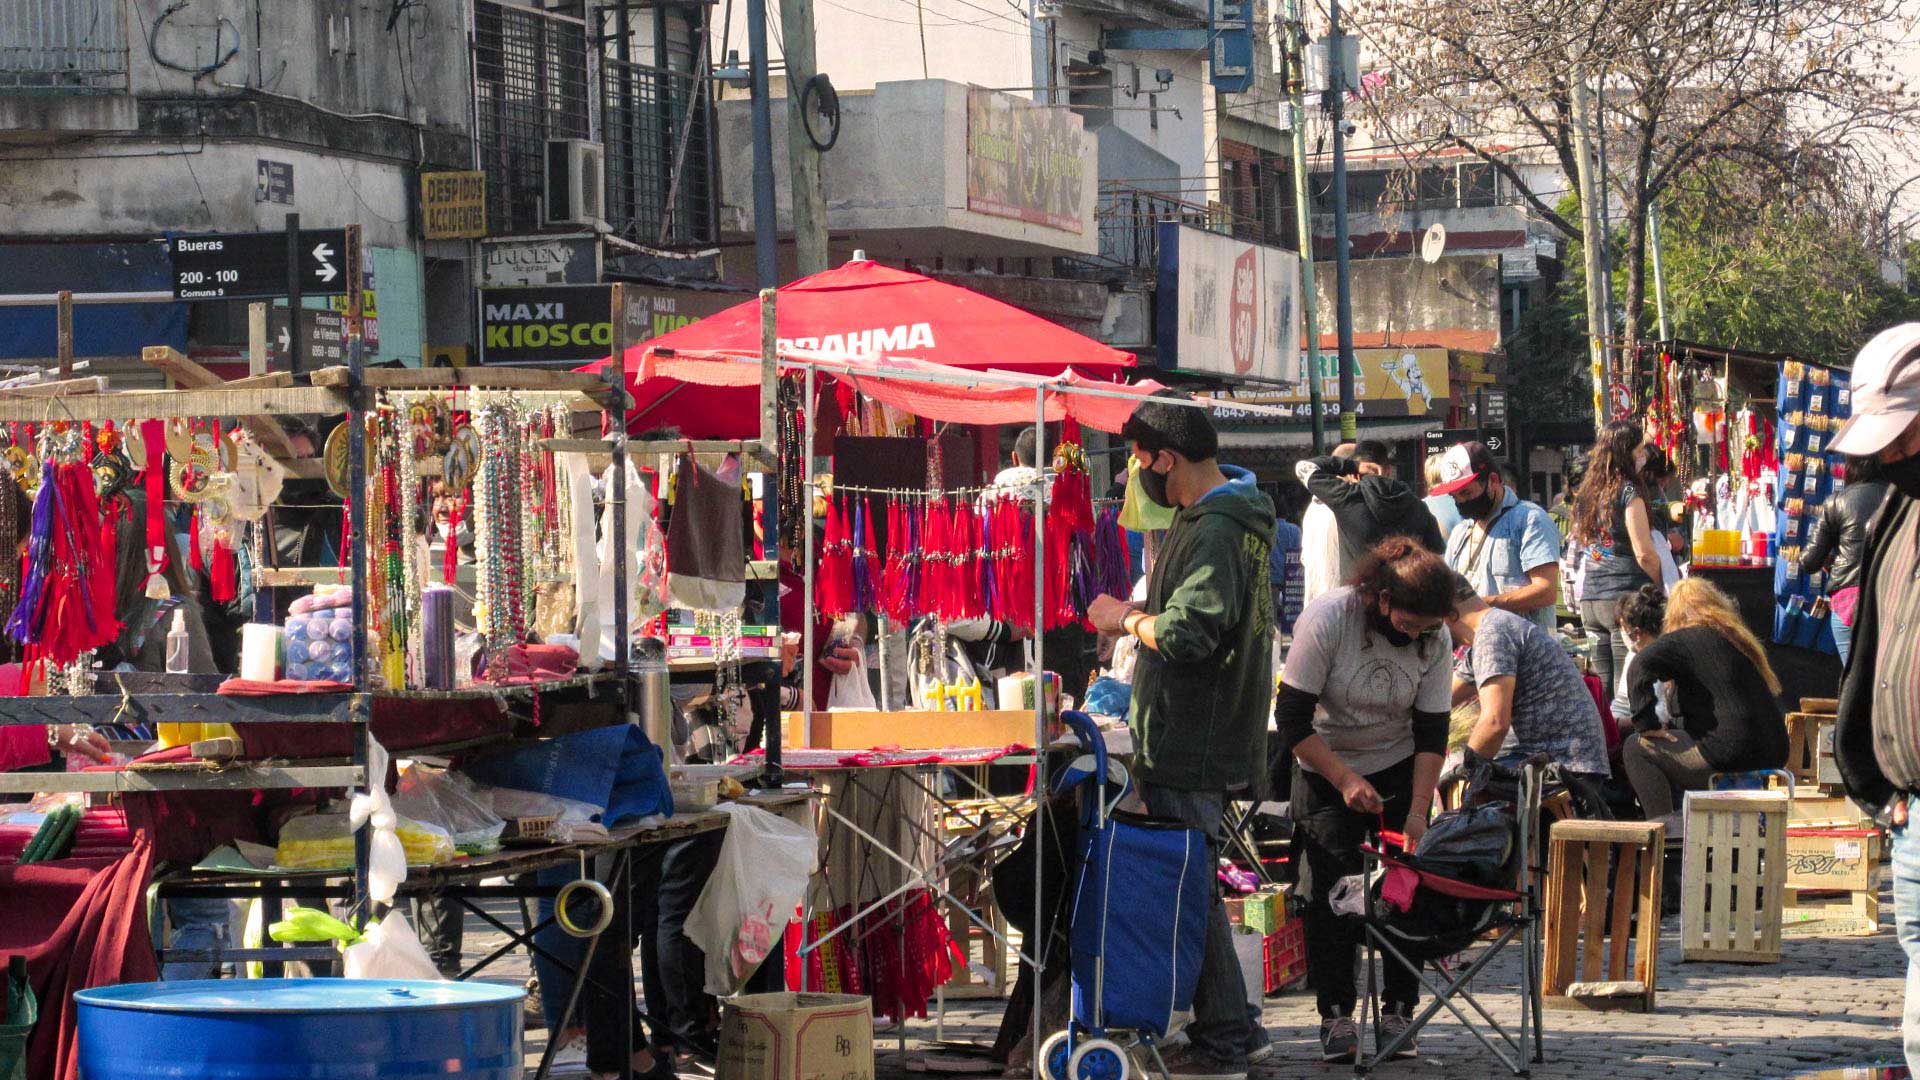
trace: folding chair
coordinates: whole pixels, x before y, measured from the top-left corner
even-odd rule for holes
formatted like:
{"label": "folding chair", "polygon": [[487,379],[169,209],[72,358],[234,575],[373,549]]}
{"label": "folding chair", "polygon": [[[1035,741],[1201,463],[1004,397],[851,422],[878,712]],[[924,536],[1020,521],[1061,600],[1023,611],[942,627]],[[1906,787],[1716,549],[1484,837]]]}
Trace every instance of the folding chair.
{"label": "folding chair", "polygon": [[[1534,861],[1541,806],[1542,766],[1532,763],[1521,766],[1515,816],[1517,820],[1517,879],[1513,889],[1490,888],[1423,870],[1370,845],[1362,848],[1368,882],[1400,874],[1399,886],[1413,881],[1417,904],[1423,891],[1429,903],[1458,915],[1456,921],[1414,932],[1394,920],[1384,895],[1389,889],[1368,889],[1365,908],[1366,992],[1362,1021],[1370,1019],[1376,1035],[1376,1053],[1356,1057],[1355,1075],[1370,1074],[1416,1035],[1445,1007],[1516,1077],[1529,1076],[1529,1041],[1532,1064],[1544,1061],[1541,983],[1541,908]],[[1497,955],[1517,939],[1521,948],[1520,1015],[1516,1034],[1510,1033],[1474,995],[1471,983]],[[1398,963],[1413,971],[1430,998],[1403,1033],[1380,1046],[1379,964]],[[1448,961],[1491,933],[1494,937],[1478,955],[1454,971]],[[1487,1036],[1461,1004],[1471,1009],[1499,1041]]]}

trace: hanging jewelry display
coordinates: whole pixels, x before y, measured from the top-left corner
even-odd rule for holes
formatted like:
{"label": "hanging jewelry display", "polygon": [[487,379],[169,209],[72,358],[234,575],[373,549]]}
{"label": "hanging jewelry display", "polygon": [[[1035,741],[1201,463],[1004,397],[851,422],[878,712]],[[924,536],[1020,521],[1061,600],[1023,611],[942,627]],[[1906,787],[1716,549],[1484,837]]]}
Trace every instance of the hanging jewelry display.
{"label": "hanging jewelry display", "polygon": [[475,618],[485,640],[487,677],[498,681],[507,677],[506,651],[523,639],[526,625],[523,588],[524,546],[521,509],[524,501],[520,431],[510,402],[488,402],[473,413],[479,440],[475,494],[477,571]]}
{"label": "hanging jewelry display", "polygon": [[803,455],[806,451],[802,445],[803,431],[801,412],[803,393],[803,375],[791,374],[782,377],[777,388],[777,434],[779,469],[777,481],[777,525],[780,542],[797,552],[803,548],[805,532],[811,517],[802,478]]}

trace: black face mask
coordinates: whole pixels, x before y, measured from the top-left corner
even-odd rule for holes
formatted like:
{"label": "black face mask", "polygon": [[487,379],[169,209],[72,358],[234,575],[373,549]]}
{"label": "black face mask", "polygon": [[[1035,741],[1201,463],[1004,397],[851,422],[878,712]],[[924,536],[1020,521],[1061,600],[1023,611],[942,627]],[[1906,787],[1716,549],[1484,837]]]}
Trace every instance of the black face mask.
{"label": "black face mask", "polygon": [[1159,472],[1148,466],[1140,470],[1138,474],[1143,494],[1150,502],[1159,507],[1170,509],[1174,506],[1168,494],[1169,474]]}
{"label": "black face mask", "polygon": [[1415,635],[1407,634],[1397,629],[1387,617],[1375,614],[1372,617],[1373,629],[1391,645],[1397,648],[1405,647],[1414,643],[1416,639]]}
{"label": "black face mask", "polygon": [[1494,509],[1494,496],[1490,490],[1483,490],[1480,495],[1469,500],[1455,500],[1458,509],[1464,519],[1477,521],[1485,518]]}
{"label": "black face mask", "polygon": [[1909,498],[1920,499],[1920,454],[1915,454],[1899,461],[1881,466],[1882,478],[1890,485]]}

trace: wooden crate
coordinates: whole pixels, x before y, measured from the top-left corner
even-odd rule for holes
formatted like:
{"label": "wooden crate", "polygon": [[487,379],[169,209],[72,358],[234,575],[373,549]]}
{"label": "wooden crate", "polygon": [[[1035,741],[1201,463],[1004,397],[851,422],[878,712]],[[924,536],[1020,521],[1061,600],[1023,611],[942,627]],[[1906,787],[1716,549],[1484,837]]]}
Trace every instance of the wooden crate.
{"label": "wooden crate", "polygon": [[1880,831],[1873,828],[1788,828],[1786,894],[1783,909],[1783,934],[1791,937],[1871,935],[1879,930],[1879,866],[1882,848]]}
{"label": "wooden crate", "polygon": [[1566,820],[1551,825],[1548,888],[1546,895],[1542,991],[1545,1008],[1648,1011],[1655,1008],[1665,831],[1661,823]]}
{"label": "wooden crate", "polygon": [[1780,791],[1736,791],[1732,792],[1689,792],[1686,797],[1682,876],[1682,960],[1773,964],[1779,960],[1787,860],[1786,856],[1788,795]]}
{"label": "wooden crate", "polygon": [[1786,769],[1794,776],[1796,785],[1803,787],[1837,786],[1841,781],[1833,754],[1832,735],[1836,718],[1830,715],[1804,712],[1787,713],[1786,719],[1789,747]]}

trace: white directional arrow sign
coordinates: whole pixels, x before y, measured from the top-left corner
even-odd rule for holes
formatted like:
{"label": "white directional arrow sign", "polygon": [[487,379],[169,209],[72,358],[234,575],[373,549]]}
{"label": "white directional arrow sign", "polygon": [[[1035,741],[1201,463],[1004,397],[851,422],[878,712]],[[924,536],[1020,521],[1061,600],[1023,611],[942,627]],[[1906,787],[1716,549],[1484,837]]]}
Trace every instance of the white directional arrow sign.
{"label": "white directional arrow sign", "polygon": [[323,282],[331,283],[337,276],[339,272],[329,260],[333,257],[334,252],[331,246],[326,244],[319,244],[312,249],[312,254],[320,265],[314,274]]}
{"label": "white directional arrow sign", "polygon": [[279,351],[284,354],[290,350],[291,346],[291,336],[290,332],[286,327],[282,327],[279,332],[277,338],[277,343]]}

